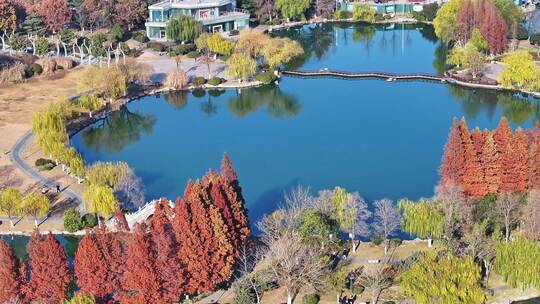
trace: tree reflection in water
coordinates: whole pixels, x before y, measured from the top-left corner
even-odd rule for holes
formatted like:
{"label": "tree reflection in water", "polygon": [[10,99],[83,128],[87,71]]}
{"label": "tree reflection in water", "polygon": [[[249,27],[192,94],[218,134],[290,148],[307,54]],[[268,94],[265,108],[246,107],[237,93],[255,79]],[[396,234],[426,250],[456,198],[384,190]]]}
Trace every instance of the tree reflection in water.
{"label": "tree reflection in water", "polygon": [[155,116],[148,114],[143,114],[136,112],[131,112],[126,106],[122,106],[119,110],[107,115],[105,119],[99,121],[82,131],[82,138],[85,145],[90,148],[96,151],[113,152],[118,152],[131,143],[139,140],[142,134],[148,134],[152,133],[156,120]]}
{"label": "tree reflection in water", "polygon": [[187,104],[188,100],[188,92],[184,91],[171,91],[163,94],[164,99],[176,109],[180,109],[184,108]]}
{"label": "tree reflection in water", "polygon": [[523,96],[523,94],[510,92],[502,92],[494,90],[477,89],[475,90],[461,87],[454,85],[449,86],[450,93],[462,101],[462,110],[466,119],[474,119],[482,112],[486,112],[489,119],[493,119],[498,105],[501,110],[503,115],[507,117],[509,121],[517,125],[521,125],[530,120],[540,122],[540,100],[532,97]]}
{"label": "tree reflection in water", "polygon": [[278,118],[295,116],[301,111],[302,106],[293,95],[281,91],[278,86],[269,85],[266,86],[245,90],[235,96],[231,97],[227,102],[227,106],[230,111],[236,115],[242,117],[254,112],[266,106],[266,112],[273,117]]}

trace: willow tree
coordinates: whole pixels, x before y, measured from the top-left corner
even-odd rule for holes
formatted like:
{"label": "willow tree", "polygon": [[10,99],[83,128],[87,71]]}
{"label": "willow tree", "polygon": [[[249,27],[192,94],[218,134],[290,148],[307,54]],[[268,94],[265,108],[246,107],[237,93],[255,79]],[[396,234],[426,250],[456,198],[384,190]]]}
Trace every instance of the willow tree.
{"label": "willow tree", "polygon": [[59,100],[51,105],[47,110],[35,114],[32,118],[32,130],[36,140],[36,144],[43,149],[44,153],[48,154],[57,158],[57,154],[61,146],[65,145],[68,141],[68,137],[66,129],[66,122],[68,115],[63,109],[66,104],[66,100]]}
{"label": "willow tree", "polygon": [[208,48],[212,53],[227,56],[231,55],[234,49],[235,45],[233,42],[226,39],[221,35],[219,33],[215,33],[207,37],[207,46]]}
{"label": "willow tree", "polygon": [[401,287],[404,292],[415,299],[416,303],[420,304],[437,303],[457,303],[480,304],[485,302],[485,295],[480,283],[481,277],[481,270],[479,266],[475,264],[471,257],[461,258],[451,255],[438,257],[433,253],[428,253],[420,258],[420,260],[414,264],[402,274],[401,281]]}
{"label": "willow tree", "polygon": [[512,243],[500,242],[497,246],[495,261],[495,271],[502,276],[509,285],[514,288],[519,287],[523,289],[532,287],[540,290],[540,244],[523,236],[517,236]]}
{"label": "willow tree", "polygon": [[[369,232],[369,226],[367,225],[367,221],[371,215],[371,213],[368,209],[367,205],[362,197],[357,192],[351,193],[347,193],[343,188],[337,187],[331,192],[331,200],[334,206],[336,215],[341,231],[346,232],[351,240],[351,244],[352,252],[355,253],[357,248],[355,241],[358,236],[368,236]],[[325,196],[322,191],[320,196]]]}
{"label": "willow tree", "polygon": [[255,73],[256,69],[256,61],[246,54],[236,53],[231,56],[227,62],[228,66],[226,73],[230,76],[242,81],[242,80],[247,81]]}
{"label": "willow tree", "polygon": [[39,193],[33,193],[24,198],[22,210],[25,215],[32,216],[34,218],[35,228],[38,228],[37,218],[44,217],[46,216],[51,205],[50,200],[45,196]]}
{"label": "willow tree", "polygon": [[540,89],[539,79],[540,70],[534,62],[532,55],[525,51],[517,51],[504,57],[503,61],[504,65],[504,70],[499,76],[499,81],[503,87],[520,89],[531,90],[536,90]]}
{"label": "willow tree", "polygon": [[98,214],[98,223],[100,223],[100,219],[99,215],[104,216],[102,217],[107,218],[114,214],[116,208],[117,202],[112,189],[106,186],[88,185],[84,193],[83,198],[85,208],[90,212]]}
{"label": "willow tree", "polygon": [[14,225],[12,217],[19,214],[21,209],[23,200],[22,195],[19,190],[9,187],[0,192],[0,212],[3,214],[8,216],[10,224],[13,229]]}
{"label": "willow tree", "polygon": [[279,66],[288,62],[294,58],[304,53],[304,51],[300,44],[296,41],[292,40],[288,38],[273,38],[268,41],[262,49],[262,53],[266,61],[270,67],[274,68],[278,68]]}
{"label": "willow tree", "polygon": [[165,31],[166,37],[171,40],[186,42],[189,41],[194,41],[198,36],[200,32],[200,25],[198,21],[193,16],[187,15],[181,15],[176,18],[171,19],[167,24]]}
{"label": "willow tree", "polygon": [[433,238],[441,238],[443,231],[443,227],[444,215],[439,208],[434,202],[424,199],[420,199],[417,203],[405,199],[398,202],[398,205],[403,215],[402,230],[412,235],[415,235],[421,238],[427,238],[428,246],[432,248],[432,242]]}
{"label": "willow tree", "polygon": [[441,7],[437,12],[435,19],[433,21],[434,26],[436,35],[446,43],[456,40],[458,33],[458,13],[464,0],[451,0],[451,1],[444,3]]}

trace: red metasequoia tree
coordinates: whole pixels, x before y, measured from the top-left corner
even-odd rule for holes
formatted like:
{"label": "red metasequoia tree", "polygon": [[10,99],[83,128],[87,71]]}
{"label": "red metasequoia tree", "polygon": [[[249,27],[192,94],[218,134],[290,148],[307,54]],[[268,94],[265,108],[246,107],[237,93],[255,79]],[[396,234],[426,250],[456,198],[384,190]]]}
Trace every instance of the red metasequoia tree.
{"label": "red metasequoia tree", "polygon": [[22,282],[19,262],[12,249],[7,243],[0,239],[0,303],[17,303],[17,301],[23,298],[21,287],[22,287]]}
{"label": "red metasequoia tree", "polygon": [[442,163],[439,169],[441,176],[441,185],[450,184],[456,184],[461,185],[463,181],[463,176],[464,174],[463,169],[465,166],[465,148],[462,139],[462,133],[461,126],[456,117],[454,119],[447,142],[445,146]]}
{"label": "red metasequoia tree", "polygon": [[156,254],[155,259],[155,267],[159,276],[161,288],[159,296],[161,303],[168,303],[177,302],[184,292],[186,281],[187,273],[183,265],[178,256],[178,245],[176,239],[170,220],[172,216],[172,212],[166,199],[163,199],[155,204],[155,211],[151,220],[150,228],[153,250]]}
{"label": "red metasequoia tree", "polygon": [[145,231],[147,227],[143,224],[137,224],[133,232],[128,240],[127,249],[127,260],[125,266],[123,285],[124,294],[121,303],[132,304],[143,304],[152,303],[163,304],[171,302],[165,302],[161,299],[160,294],[161,285],[159,275],[155,266],[155,253],[153,250],[150,235]]}
{"label": "red metasequoia tree", "polygon": [[72,15],[70,6],[66,0],[38,0],[34,6],[36,12],[42,19],[48,30],[55,32],[65,27],[71,20]]}
{"label": "red metasequoia tree", "polygon": [[229,182],[237,182],[238,178],[235,170],[233,167],[232,162],[229,157],[226,151],[223,155],[222,161],[221,162],[221,166],[220,170],[222,175],[226,177]]}
{"label": "red metasequoia tree", "polygon": [[29,243],[28,248],[30,272],[30,279],[26,287],[26,295],[27,301],[45,303],[56,304],[65,298],[71,278],[69,272],[68,259],[62,246],[50,232],[43,240],[36,229]]}
{"label": "red metasequoia tree", "polygon": [[478,153],[473,142],[466,123],[464,119],[462,119],[460,126],[464,150],[465,165],[463,169],[464,172],[462,185],[465,193],[467,196],[478,197],[485,195],[484,175],[482,166],[481,166]]}
{"label": "red metasequoia tree", "polygon": [[493,193],[497,192],[499,187],[500,181],[501,169],[500,154],[498,153],[496,145],[492,135],[490,133],[487,138],[483,147],[482,154],[482,166],[484,169],[484,179],[486,184],[485,187],[487,193]]}
{"label": "red metasequoia tree", "polygon": [[75,275],[77,280],[77,284],[80,288],[79,292],[86,294],[93,294],[96,298],[97,302],[102,303],[107,299],[107,289],[104,285],[107,283],[108,269],[109,265],[107,264],[97,237],[95,232],[88,231],[81,240],[77,249],[74,261]]}
{"label": "red metasequoia tree", "polygon": [[528,189],[540,189],[540,123],[538,123],[536,127],[531,134],[531,145],[529,155],[529,172]]}

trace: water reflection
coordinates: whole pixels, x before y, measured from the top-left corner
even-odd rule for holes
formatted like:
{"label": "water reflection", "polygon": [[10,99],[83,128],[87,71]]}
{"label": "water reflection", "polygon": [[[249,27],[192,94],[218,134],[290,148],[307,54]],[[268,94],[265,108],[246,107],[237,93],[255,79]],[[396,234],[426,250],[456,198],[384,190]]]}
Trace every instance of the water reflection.
{"label": "water reflection", "polygon": [[471,89],[452,85],[448,86],[450,93],[462,101],[462,111],[467,120],[476,119],[482,113],[486,113],[489,118],[493,119],[496,114],[497,109],[501,110],[501,115],[506,116],[512,124],[520,125],[530,120],[535,121],[540,121],[540,100],[535,98],[525,96],[519,93],[507,92],[500,92],[495,90]]}
{"label": "water reflection", "polygon": [[180,109],[184,108],[187,104],[188,100],[188,92],[184,91],[170,91],[172,92],[167,92],[163,94],[164,99],[176,109]]}
{"label": "water reflection", "polygon": [[136,112],[131,112],[125,105],[121,109],[112,113],[102,120],[85,129],[81,135],[85,144],[96,151],[113,152],[118,152],[131,143],[139,140],[142,134],[151,134],[156,121],[155,117],[149,114],[143,114]]}
{"label": "water reflection", "polygon": [[243,91],[235,96],[231,97],[227,102],[227,107],[231,112],[240,117],[242,117],[264,108],[269,115],[276,118],[289,117],[295,116],[301,111],[302,105],[293,95],[282,91],[278,86],[269,85],[261,87]]}
{"label": "water reflection", "polygon": [[[27,246],[30,239],[30,237],[26,236],[14,236],[6,235],[1,237],[5,242],[11,246],[14,251],[17,258],[23,260],[27,260],[28,258]],[[80,237],[65,235],[56,235],[55,237],[60,243],[64,248],[67,255],[70,261],[73,261],[80,239]]]}

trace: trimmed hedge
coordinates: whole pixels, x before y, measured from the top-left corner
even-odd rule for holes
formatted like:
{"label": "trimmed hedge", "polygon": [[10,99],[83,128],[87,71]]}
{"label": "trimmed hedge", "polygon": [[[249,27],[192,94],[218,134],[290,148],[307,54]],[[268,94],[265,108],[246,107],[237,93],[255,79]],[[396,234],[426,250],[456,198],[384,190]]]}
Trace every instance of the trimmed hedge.
{"label": "trimmed hedge", "polygon": [[225,81],[222,78],[218,77],[212,77],[212,78],[208,80],[208,84],[213,85],[211,86],[215,86],[219,85]]}
{"label": "trimmed hedge", "polygon": [[96,215],[92,214],[93,213],[88,213],[83,216],[82,219],[83,226],[86,228],[92,228],[96,226],[98,221]]}
{"label": "trimmed hedge", "polygon": [[164,52],[166,49],[167,48],[163,45],[157,42],[153,42],[149,43],[148,47],[153,50],[157,52]]}
{"label": "trimmed hedge", "polygon": [[304,295],[302,299],[302,304],[318,304],[320,300],[320,298],[318,294],[306,294],[308,295]]}
{"label": "trimmed hedge", "polygon": [[259,81],[264,84],[269,84],[273,82],[276,78],[273,70],[271,70],[269,71],[260,73],[255,76],[255,78],[258,82]]}
{"label": "trimmed hedge", "polygon": [[201,86],[205,84],[206,83],[206,79],[204,77],[200,76],[193,78],[192,84],[196,86]]}
{"label": "trimmed hedge", "polygon": [[194,51],[191,51],[189,52],[185,55],[189,58],[196,58],[198,56],[198,52]]}
{"label": "trimmed hedge", "polygon": [[35,161],[35,165],[39,171],[48,171],[54,168],[56,165],[53,161],[49,159],[40,158]]}

